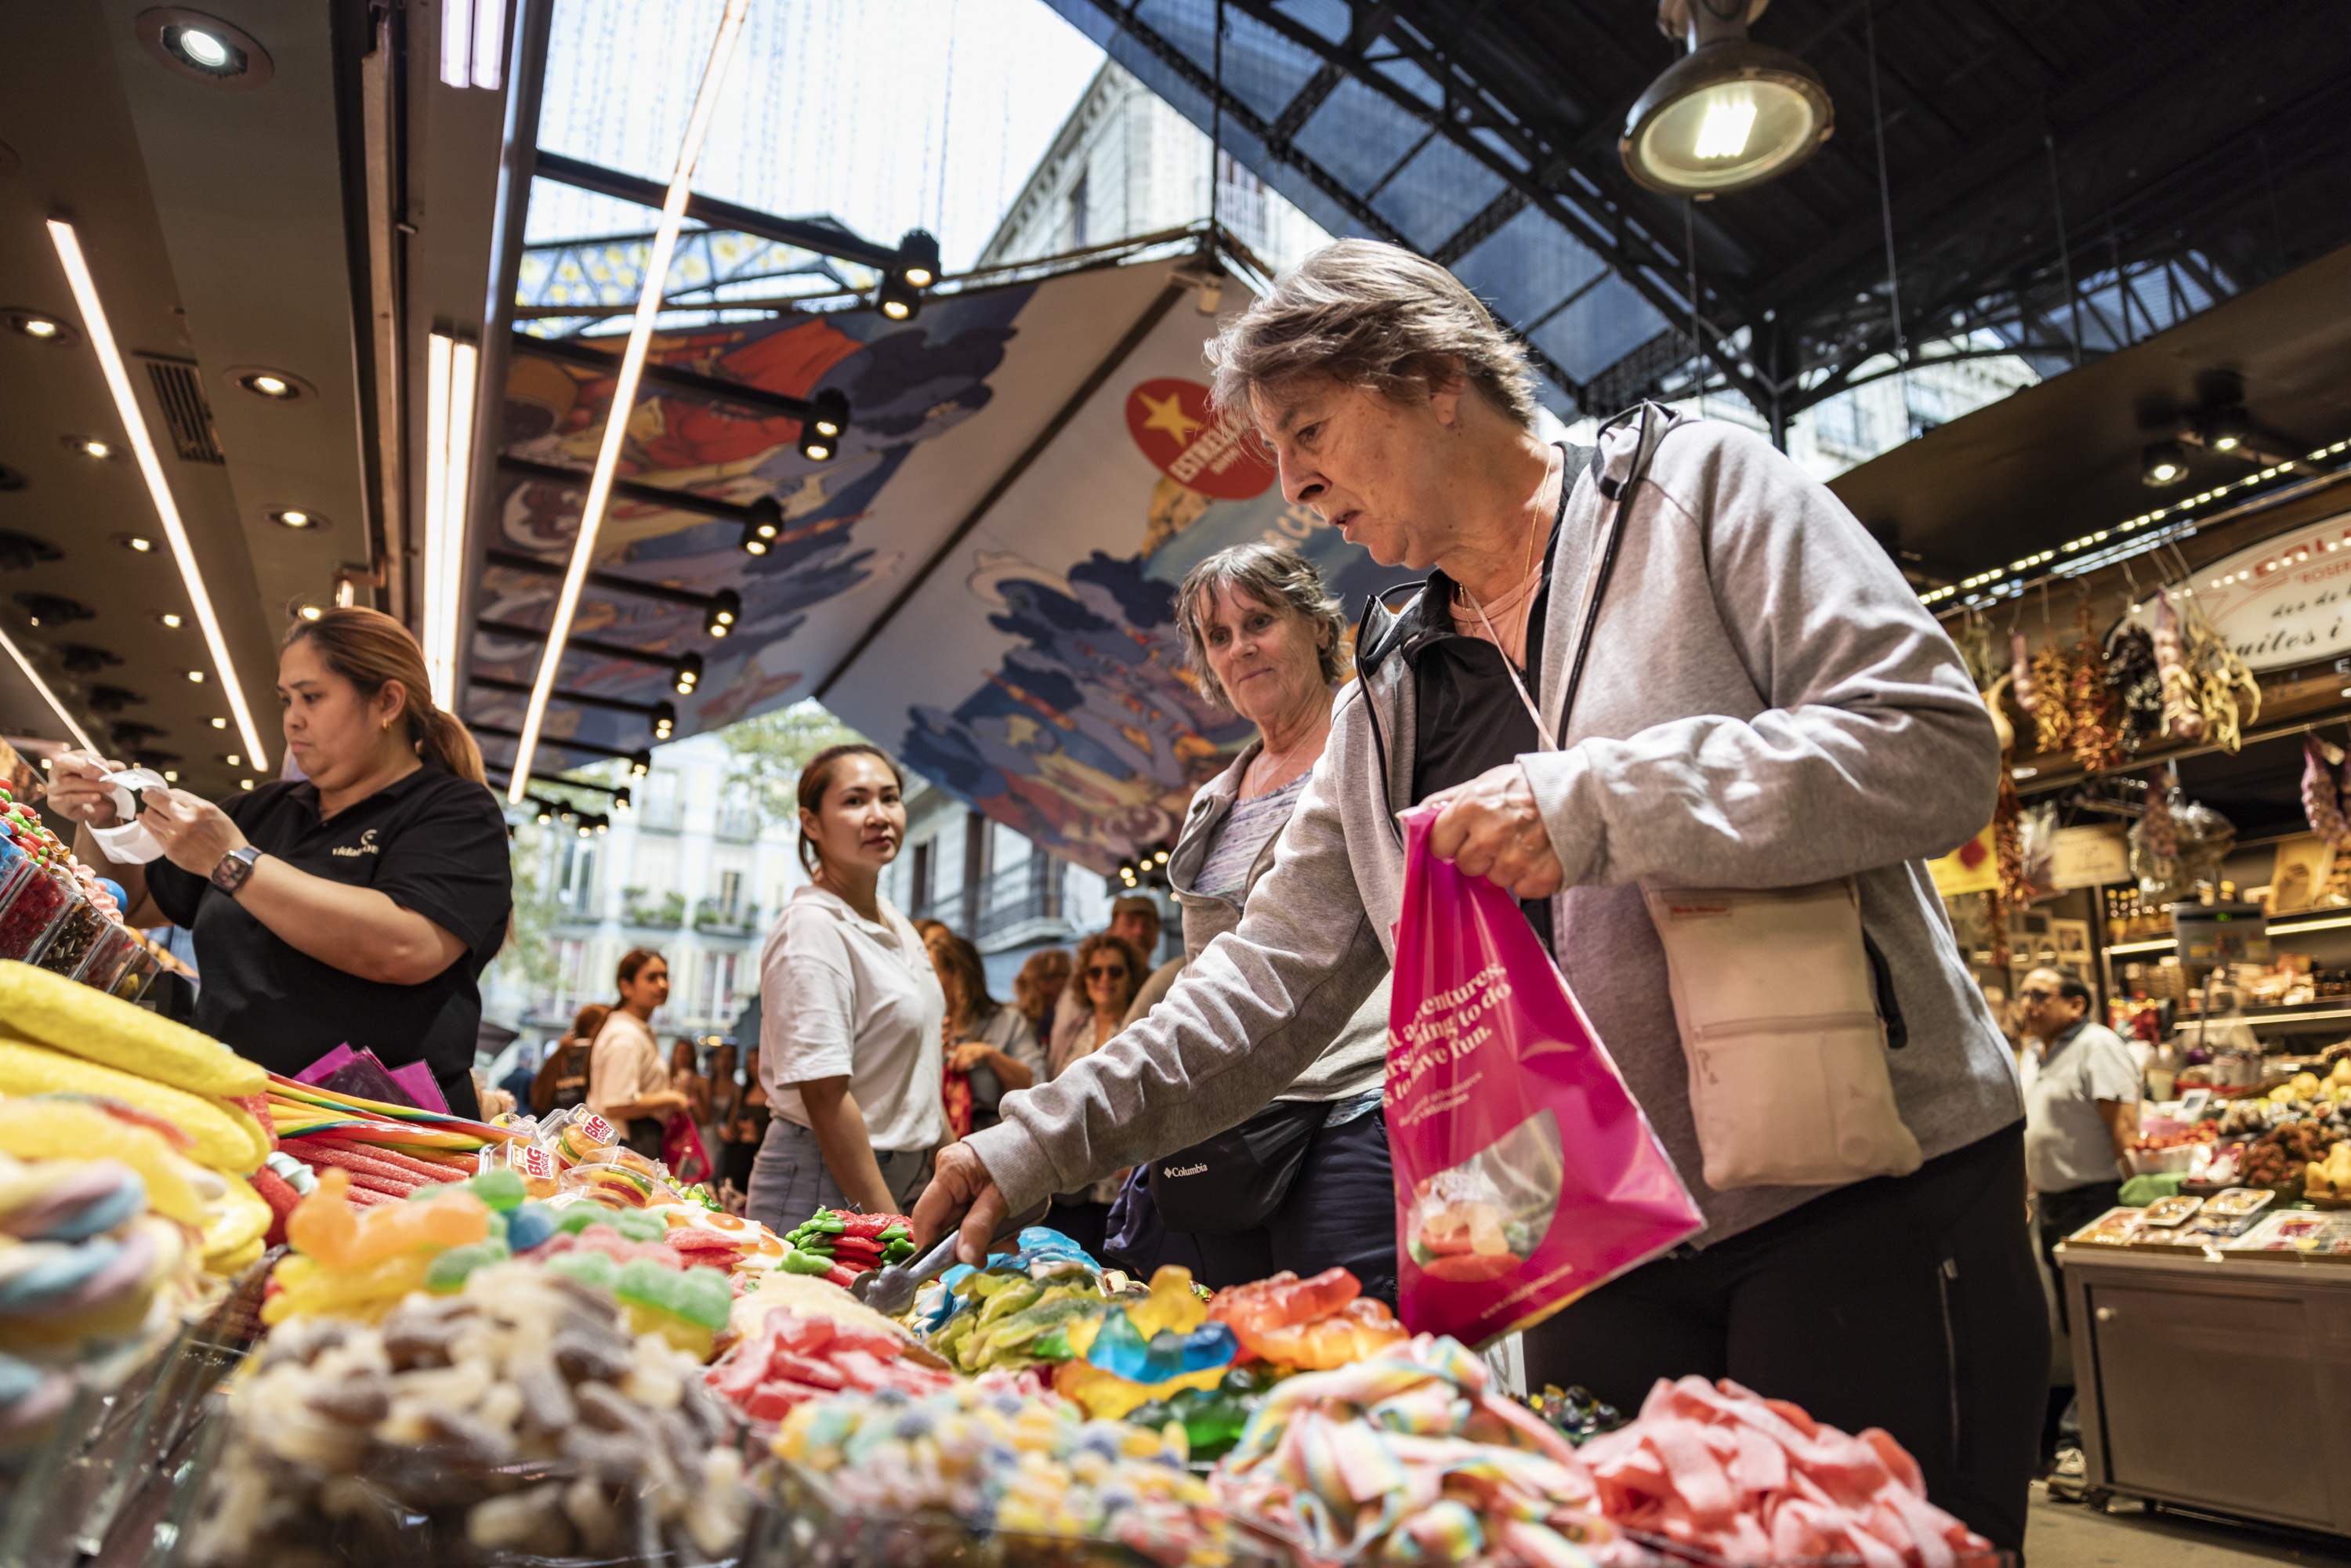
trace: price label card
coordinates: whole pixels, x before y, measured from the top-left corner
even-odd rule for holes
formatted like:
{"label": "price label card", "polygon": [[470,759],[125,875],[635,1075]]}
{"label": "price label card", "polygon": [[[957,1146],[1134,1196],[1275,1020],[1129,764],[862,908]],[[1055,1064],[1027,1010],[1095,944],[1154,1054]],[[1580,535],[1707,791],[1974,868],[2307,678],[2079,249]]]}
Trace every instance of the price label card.
{"label": "price label card", "polygon": [[2179,1103],[2179,1119],[2188,1122],[2198,1120],[2211,1098],[2211,1090],[2199,1087],[2188,1090],[2182,1095]]}

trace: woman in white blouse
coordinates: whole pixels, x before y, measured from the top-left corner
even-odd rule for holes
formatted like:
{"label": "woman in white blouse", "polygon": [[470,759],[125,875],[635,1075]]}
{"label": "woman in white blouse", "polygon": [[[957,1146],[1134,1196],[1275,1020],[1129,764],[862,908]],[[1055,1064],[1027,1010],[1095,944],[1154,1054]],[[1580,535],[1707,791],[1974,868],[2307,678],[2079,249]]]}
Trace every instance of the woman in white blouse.
{"label": "woman in white blouse", "polygon": [[788,901],[761,956],[760,1073],[773,1114],[751,1173],[747,1213],[780,1233],[796,1227],[820,1206],[906,1213],[928,1177],[930,1155],[948,1135],[942,1096],[944,996],[923,942],[905,917],[879,894],[879,876],[903,845],[906,819],[897,770],[878,748],[862,744],[829,747],[803,768],[799,787],[800,852],[812,880]]}

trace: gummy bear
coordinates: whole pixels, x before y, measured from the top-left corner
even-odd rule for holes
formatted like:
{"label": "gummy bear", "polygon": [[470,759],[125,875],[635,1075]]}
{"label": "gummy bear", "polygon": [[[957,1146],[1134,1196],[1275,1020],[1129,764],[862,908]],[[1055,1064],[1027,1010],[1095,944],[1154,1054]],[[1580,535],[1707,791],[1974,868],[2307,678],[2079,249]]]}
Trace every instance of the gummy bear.
{"label": "gummy bear", "polygon": [[1189,1333],[1208,1319],[1207,1302],[1195,1291],[1189,1270],[1170,1264],[1158,1269],[1151,1278],[1146,1301],[1126,1306],[1123,1312],[1142,1336],[1147,1339],[1164,1332]]}
{"label": "gummy bear", "polygon": [[1220,1371],[1236,1358],[1238,1343],[1228,1324],[1210,1323],[1188,1333],[1168,1329],[1145,1338],[1127,1312],[1108,1313],[1085,1353],[1086,1361],[1097,1368],[1138,1384],[1155,1385],[1211,1368]]}

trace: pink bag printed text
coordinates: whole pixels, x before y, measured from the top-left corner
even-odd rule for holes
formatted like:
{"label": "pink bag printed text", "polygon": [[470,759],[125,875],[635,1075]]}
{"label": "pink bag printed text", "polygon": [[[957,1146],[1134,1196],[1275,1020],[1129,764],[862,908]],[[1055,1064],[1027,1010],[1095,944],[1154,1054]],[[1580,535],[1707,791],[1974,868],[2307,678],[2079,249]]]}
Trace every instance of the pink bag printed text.
{"label": "pink bag printed text", "polygon": [[1401,1318],[1415,1332],[1444,1333],[1477,1346],[1531,1325],[1698,1231],[1704,1222],[1667,1155],[1552,960],[1509,893],[1428,853],[1432,810],[1405,812],[1407,854],[1392,995],[1384,1111],[1395,1173]]}

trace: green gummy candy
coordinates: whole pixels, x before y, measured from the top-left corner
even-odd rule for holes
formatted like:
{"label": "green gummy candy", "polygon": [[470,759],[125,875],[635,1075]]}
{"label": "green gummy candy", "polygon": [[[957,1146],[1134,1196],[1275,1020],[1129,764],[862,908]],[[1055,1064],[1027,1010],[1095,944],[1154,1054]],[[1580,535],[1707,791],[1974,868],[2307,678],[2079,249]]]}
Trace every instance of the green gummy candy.
{"label": "green gummy candy", "polygon": [[473,1271],[486,1265],[503,1260],[510,1255],[507,1249],[501,1241],[485,1240],[451,1249],[436,1257],[429,1263],[424,1281],[425,1289],[435,1293],[449,1293],[459,1290]]}
{"label": "green gummy candy", "polygon": [[608,1212],[608,1223],[625,1239],[633,1241],[662,1241],[667,1230],[666,1223],[661,1217],[643,1210],[623,1209]]}
{"label": "green gummy candy", "polygon": [[594,1289],[609,1291],[614,1290],[622,1267],[605,1253],[590,1251],[566,1252],[546,1260],[544,1266]]}
{"label": "green gummy candy", "polygon": [[496,1167],[469,1178],[466,1186],[493,1210],[502,1212],[514,1209],[528,1197],[528,1189],[521,1176],[509,1167]]}
{"label": "green gummy candy", "polygon": [[622,1267],[613,1292],[620,1301],[657,1311],[701,1327],[716,1330],[726,1326],[733,1298],[726,1276],[712,1269],[696,1269],[682,1272],[640,1258]]}
{"label": "green gummy candy", "polygon": [[780,1261],[781,1268],[788,1273],[820,1276],[828,1273],[831,1267],[831,1260],[822,1255],[796,1247],[784,1254]]}
{"label": "green gummy candy", "polygon": [[565,1234],[577,1235],[590,1226],[609,1222],[614,1211],[590,1204],[579,1204],[561,1210],[557,1224],[558,1230]]}

